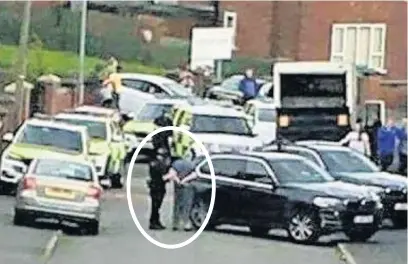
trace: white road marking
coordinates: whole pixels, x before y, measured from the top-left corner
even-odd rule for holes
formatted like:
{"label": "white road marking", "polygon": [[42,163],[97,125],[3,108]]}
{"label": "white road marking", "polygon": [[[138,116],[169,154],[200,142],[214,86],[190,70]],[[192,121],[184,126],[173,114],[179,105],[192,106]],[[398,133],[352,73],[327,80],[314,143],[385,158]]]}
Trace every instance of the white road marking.
{"label": "white road marking", "polygon": [[343,261],[348,264],[357,264],[352,255],[347,249],[345,245],[341,243],[338,243],[337,245],[337,249],[338,249],[341,255]]}
{"label": "white road marking", "polygon": [[45,249],[44,250],[43,257],[46,264],[48,261],[51,257],[58,243],[59,238],[62,234],[62,232],[63,231],[59,230],[55,232],[54,233],[46,245]]}

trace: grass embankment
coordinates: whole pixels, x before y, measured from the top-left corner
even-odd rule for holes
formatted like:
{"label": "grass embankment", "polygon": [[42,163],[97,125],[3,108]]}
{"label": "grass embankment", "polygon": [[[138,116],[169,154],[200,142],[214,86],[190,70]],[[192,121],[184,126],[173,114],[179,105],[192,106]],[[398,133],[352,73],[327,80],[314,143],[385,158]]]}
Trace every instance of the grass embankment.
{"label": "grass embankment", "polygon": [[[55,74],[61,76],[71,76],[78,72],[79,62],[79,55],[71,52],[43,50],[34,50],[29,51],[28,66],[28,73],[29,77],[33,78],[40,73],[51,74]],[[4,45],[0,45],[0,68],[11,69],[15,60],[17,59],[18,47]],[[121,63],[124,72],[146,73],[155,74],[164,74],[164,69],[146,66],[136,62],[127,62],[125,61]],[[85,57],[85,73],[87,77],[94,71],[96,66],[104,63],[104,61],[98,58],[92,57]]]}

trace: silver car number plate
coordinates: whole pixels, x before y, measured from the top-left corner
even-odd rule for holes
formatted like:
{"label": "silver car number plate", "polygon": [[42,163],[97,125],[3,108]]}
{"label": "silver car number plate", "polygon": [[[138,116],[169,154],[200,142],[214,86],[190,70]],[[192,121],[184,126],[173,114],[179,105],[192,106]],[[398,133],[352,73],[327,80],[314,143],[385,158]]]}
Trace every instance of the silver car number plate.
{"label": "silver car number plate", "polygon": [[374,222],[374,218],[373,215],[370,215],[366,216],[355,216],[354,219],[354,223],[361,224],[365,224],[372,223]]}

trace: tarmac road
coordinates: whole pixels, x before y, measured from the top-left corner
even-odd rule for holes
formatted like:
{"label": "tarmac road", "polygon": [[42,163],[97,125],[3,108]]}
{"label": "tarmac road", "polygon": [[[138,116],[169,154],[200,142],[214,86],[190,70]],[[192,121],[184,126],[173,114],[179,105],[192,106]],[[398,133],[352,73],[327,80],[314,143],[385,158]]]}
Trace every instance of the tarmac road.
{"label": "tarmac road", "polygon": [[[398,264],[407,263],[406,251],[407,241],[405,230],[382,230],[370,242],[361,244],[352,244],[340,236],[332,236],[313,246],[302,246],[288,242],[284,234],[275,232],[264,238],[251,237],[246,229],[228,227],[212,232],[203,232],[199,238],[187,247],[181,249],[171,250],[161,249],[147,241],[137,229],[130,216],[126,199],[125,190],[107,191],[102,219],[100,235],[95,237],[78,235],[74,232],[62,235],[59,240],[55,252],[48,263],[55,264],[82,263],[113,263],[118,264],[131,262],[136,263],[157,263],[162,262],[168,264],[190,263],[205,264],[245,263],[262,264],[270,262],[279,263],[302,264],[306,262],[317,264],[337,264],[341,263],[335,249],[336,243],[342,242],[353,256],[357,264]],[[41,258],[44,246],[53,234],[55,226],[30,227],[14,227],[11,222],[13,201],[12,197],[0,196],[0,263],[31,263],[45,263]],[[143,227],[147,228],[148,210],[148,200],[144,180],[147,171],[145,166],[137,165],[133,173],[132,190],[133,194],[132,199],[137,216]],[[194,233],[174,232],[169,230],[152,232],[145,230],[157,240],[164,243],[178,243],[189,238]],[[170,208],[171,190],[168,194],[162,210],[164,223],[170,223]]]}

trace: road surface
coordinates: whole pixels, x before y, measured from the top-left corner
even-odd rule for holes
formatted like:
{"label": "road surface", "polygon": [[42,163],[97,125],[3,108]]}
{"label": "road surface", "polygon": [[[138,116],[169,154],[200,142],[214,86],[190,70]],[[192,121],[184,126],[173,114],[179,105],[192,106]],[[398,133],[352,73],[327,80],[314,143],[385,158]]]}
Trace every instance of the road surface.
{"label": "road surface", "polygon": [[[367,243],[349,243],[345,237],[337,235],[322,239],[318,244],[311,246],[304,246],[290,243],[283,232],[273,232],[268,236],[263,238],[251,237],[248,230],[242,228],[224,227],[214,232],[203,232],[201,236],[191,244],[181,249],[170,250],[157,247],[145,239],[132,221],[126,200],[125,189],[106,192],[100,235],[95,237],[81,235],[73,229],[64,229],[65,233],[59,238],[54,253],[48,261],[49,264],[94,263],[125,264],[130,263],[157,263],[162,262],[167,264],[192,263],[202,264],[249,263],[255,264],[278,263],[302,264],[306,262],[316,264],[342,264],[336,251],[336,243],[343,243],[353,257],[357,264],[407,264],[406,250],[407,246],[407,235],[406,230],[382,230]],[[12,218],[13,197],[0,196],[0,263],[26,264],[41,263],[46,263],[42,257],[44,248],[59,226],[49,224],[32,227],[14,227],[11,222]],[[144,181],[147,171],[146,165],[135,165],[132,181],[132,199],[137,216],[143,227],[147,228],[148,210],[148,200]],[[152,237],[163,243],[173,244],[183,242],[194,233],[176,232],[169,230],[153,232],[146,230]],[[171,189],[168,194],[163,207],[163,219],[165,223],[170,223],[170,217]]]}

